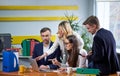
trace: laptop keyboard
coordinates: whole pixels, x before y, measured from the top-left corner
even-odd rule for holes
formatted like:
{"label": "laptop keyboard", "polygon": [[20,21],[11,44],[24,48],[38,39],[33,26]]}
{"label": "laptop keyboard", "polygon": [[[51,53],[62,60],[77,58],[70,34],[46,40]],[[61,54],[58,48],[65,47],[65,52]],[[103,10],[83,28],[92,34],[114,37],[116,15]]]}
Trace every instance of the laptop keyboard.
{"label": "laptop keyboard", "polygon": [[51,72],[53,70],[47,69],[40,69],[40,72]]}

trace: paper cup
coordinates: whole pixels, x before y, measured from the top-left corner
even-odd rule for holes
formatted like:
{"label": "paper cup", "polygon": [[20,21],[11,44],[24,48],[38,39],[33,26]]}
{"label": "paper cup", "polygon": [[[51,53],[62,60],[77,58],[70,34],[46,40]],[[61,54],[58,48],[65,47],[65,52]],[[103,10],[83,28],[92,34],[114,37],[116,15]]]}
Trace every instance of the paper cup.
{"label": "paper cup", "polygon": [[67,72],[66,70],[67,74],[70,74],[72,71],[72,67],[67,67]]}
{"label": "paper cup", "polygon": [[120,76],[120,72],[117,72],[117,76]]}

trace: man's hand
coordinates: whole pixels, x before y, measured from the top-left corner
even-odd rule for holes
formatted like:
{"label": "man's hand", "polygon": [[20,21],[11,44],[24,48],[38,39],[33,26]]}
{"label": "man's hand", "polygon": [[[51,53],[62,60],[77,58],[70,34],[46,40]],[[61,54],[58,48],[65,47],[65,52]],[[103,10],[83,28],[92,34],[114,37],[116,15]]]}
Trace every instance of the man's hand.
{"label": "man's hand", "polygon": [[44,65],[42,65],[38,68],[41,69],[49,69],[49,67]]}
{"label": "man's hand", "polygon": [[67,68],[63,67],[60,67],[58,70],[61,72],[66,72]]}
{"label": "man's hand", "polygon": [[89,56],[93,54],[92,51],[89,51],[87,56]]}

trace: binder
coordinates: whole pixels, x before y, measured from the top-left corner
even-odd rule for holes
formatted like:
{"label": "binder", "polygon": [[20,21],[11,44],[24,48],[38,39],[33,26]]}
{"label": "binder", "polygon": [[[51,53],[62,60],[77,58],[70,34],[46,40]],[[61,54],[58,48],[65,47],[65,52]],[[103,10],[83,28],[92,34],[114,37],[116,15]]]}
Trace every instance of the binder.
{"label": "binder", "polygon": [[25,39],[27,40],[23,40],[22,45],[22,55],[25,56],[30,56],[30,40],[29,40]]}
{"label": "binder", "polygon": [[39,43],[40,42],[34,39],[31,39],[30,42],[30,56],[34,55],[33,54],[33,52],[35,45]]}
{"label": "binder", "polygon": [[99,69],[95,69],[83,68],[77,68],[77,69],[76,73],[79,74],[88,74],[97,75],[101,72],[100,71]]}
{"label": "binder", "polygon": [[35,40],[32,39],[30,42],[30,55],[31,57],[34,49],[35,44],[36,44]]}

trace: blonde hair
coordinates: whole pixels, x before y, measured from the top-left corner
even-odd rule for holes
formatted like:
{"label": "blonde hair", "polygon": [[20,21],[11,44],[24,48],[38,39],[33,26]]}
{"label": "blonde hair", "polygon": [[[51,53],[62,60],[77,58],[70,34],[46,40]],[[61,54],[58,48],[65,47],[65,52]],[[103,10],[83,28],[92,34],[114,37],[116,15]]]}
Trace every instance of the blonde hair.
{"label": "blonde hair", "polygon": [[62,21],[59,25],[59,27],[62,27],[62,31],[64,32],[64,35],[65,39],[68,35],[72,35],[73,33],[73,31],[71,27],[69,22],[67,21]]}

